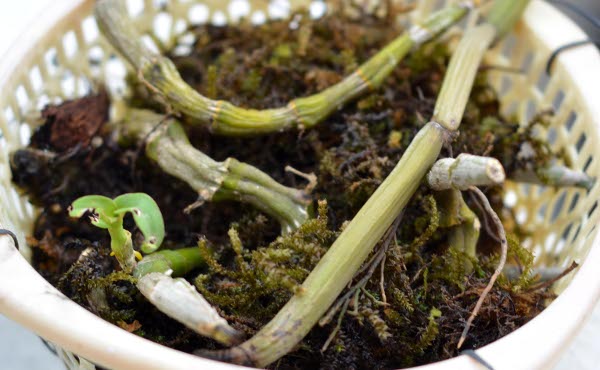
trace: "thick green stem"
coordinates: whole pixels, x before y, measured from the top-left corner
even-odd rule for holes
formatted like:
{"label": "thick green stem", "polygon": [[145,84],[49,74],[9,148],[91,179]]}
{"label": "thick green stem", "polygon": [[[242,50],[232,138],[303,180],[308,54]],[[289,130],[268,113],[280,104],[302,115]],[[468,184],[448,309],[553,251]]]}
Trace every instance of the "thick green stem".
{"label": "thick green stem", "polygon": [[328,309],[361,266],[384,233],[406,205],[420,184],[419,180],[423,178],[438,156],[445,139],[445,130],[436,123],[428,123],[416,136],[395,169],[376,191],[342,233],[301,286],[300,293],[295,294],[271,321],[256,335],[250,340],[231,350],[216,355],[226,360],[260,367],[268,365],[293,349]]}
{"label": "thick green stem", "polygon": [[456,189],[440,191],[435,193],[436,200],[440,214],[439,226],[445,228],[449,229],[448,242],[449,246],[461,255],[469,257],[456,260],[458,270],[464,270],[466,274],[471,272],[473,266],[472,261],[476,260],[476,248],[479,238],[481,225],[478,217],[467,205],[460,190]]}
{"label": "thick green stem", "polygon": [[435,106],[433,120],[449,130],[456,131],[460,125],[475,79],[480,64],[484,54],[486,52],[496,36],[495,28],[490,24],[484,23],[466,32],[458,46],[449,64],[445,78]]}
{"label": "thick green stem", "polygon": [[[251,339],[229,350],[213,354],[215,357],[238,363],[263,367],[282,357],[294,348],[304,337],[327,310],[351,280],[384,233],[404,208],[437,158],[445,141],[459,125],[483,55],[498,34],[495,26],[485,23],[466,32],[453,57],[436,107],[435,122],[428,123],[416,136],[396,167],[345,229],[308,277],[302,287],[267,325]],[[519,18],[515,16],[504,19],[511,25]],[[515,0],[498,0],[498,2],[515,4]]]}
{"label": "thick green stem", "polygon": [[184,82],[173,63],[167,58],[152,52],[141,41],[140,35],[127,15],[123,0],[99,0],[96,6],[95,15],[102,33],[117,50],[127,59],[153,91],[158,93],[177,111],[186,116],[186,122],[208,126],[215,133],[226,135],[254,135],[275,132],[295,127],[306,128],[316,125],[339,107],[367,91],[378,87],[412,48],[431,39],[461,19],[468,12],[465,6],[453,5],[429,17],[422,25],[416,26],[399,37],[365,63],[356,71],[337,84],[330,87],[318,94],[290,101],[285,107],[264,110],[242,109],[228,102],[213,100],[201,95]]}
{"label": "thick green stem", "polygon": [[170,276],[178,277],[183,276],[191,271],[204,265],[204,261],[198,247],[192,247],[175,250],[164,250],[153,253],[144,257],[137,265],[133,273],[134,277],[139,278],[150,273],[165,273],[172,271]]}
{"label": "thick green stem", "polygon": [[459,200],[459,204],[460,206],[458,212],[462,222],[451,229],[448,240],[450,247],[459,252],[464,254],[470,258],[462,259],[463,266],[462,266],[467,274],[471,272],[473,267],[472,260],[477,260],[476,249],[480,234],[481,224],[477,216],[468,206],[464,200],[461,192],[457,190],[451,190]]}
{"label": "thick green stem", "polygon": [[286,187],[278,183],[266,174],[254,167],[231,158],[221,162],[215,161],[191,145],[183,128],[175,119],[169,119],[163,122],[164,126],[153,131],[163,120],[163,116],[144,110],[130,110],[127,122],[123,129],[124,135],[132,137],[139,141],[147,140],[146,151],[147,156],[157,162],[164,171],[184,181],[199,193],[201,201],[210,201],[233,200],[250,204],[278,220],[284,232],[293,231],[309,218],[307,209],[311,198],[302,190]]}
{"label": "thick green stem", "polygon": [[121,215],[118,220],[112,225],[108,229],[111,239],[111,250],[124,272],[131,273],[136,266],[136,261],[132,242],[131,233],[123,228],[123,219]]}

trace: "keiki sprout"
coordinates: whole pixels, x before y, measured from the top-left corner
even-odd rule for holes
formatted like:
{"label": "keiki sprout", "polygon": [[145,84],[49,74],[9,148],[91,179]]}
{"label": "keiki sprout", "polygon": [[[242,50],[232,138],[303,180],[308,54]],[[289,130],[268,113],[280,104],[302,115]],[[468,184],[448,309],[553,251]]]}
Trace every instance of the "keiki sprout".
{"label": "keiki sprout", "polygon": [[[108,230],[111,237],[111,249],[124,271],[134,276],[137,281],[136,285],[139,290],[154,306],[167,315],[202,335],[212,338],[226,345],[236,345],[244,336],[229,325],[195,288],[185,280],[174,276],[180,276],[203,264],[199,248],[186,248],[172,251],[168,250],[156,252],[162,243],[165,235],[164,221],[159,207],[151,197],[144,193],[128,193],[113,199],[98,195],[85,196],[76,200],[69,208],[69,216],[79,218],[88,213],[93,225]],[[126,213],[131,213],[136,224],[145,238],[141,249],[147,256],[143,257],[140,253],[134,250],[130,231],[123,228],[123,219]],[[136,258],[141,262],[136,264]]]}
{"label": "keiki sprout", "polygon": [[159,248],[163,241],[165,233],[164,221],[160,210],[155,201],[148,195],[144,193],[130,193],[119,196],[114,199],[98,195],[91,195],[82,197],[73,202],[69,209],[69,217],[80,218],[88,213],[91,223],[95,226],[108,230],[111,238],[111,249],[123,270],[128,273],[132,273],[136,265],[136,258],[141,261],[142,255],[134,250],[130,231],[124,229],[123,220],[125,214],[131,213],[136,224],[144,236],[144,241],[141,247],[142,252],[147,254],[155,251]]}

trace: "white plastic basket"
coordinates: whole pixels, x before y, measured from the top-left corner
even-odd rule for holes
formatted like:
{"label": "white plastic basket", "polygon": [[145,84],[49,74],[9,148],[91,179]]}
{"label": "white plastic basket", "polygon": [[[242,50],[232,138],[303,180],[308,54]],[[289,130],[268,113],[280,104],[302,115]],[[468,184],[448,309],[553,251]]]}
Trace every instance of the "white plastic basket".
{"label": "white plastic basket", "polygon": [[[233,369],[237,367],[204,359],[170,349],[133,335],[100,319],[66,298],[43,279],[27,262],[31,252],[26,248],[25,237],[30,231],[36,211],[17,192],[10,180],[9,153],[26,144],[31,131],[31,116],[45,104],[85,94],[93,81],[107,81],[113,94],[124,88],[125,66],[100,37],[94,21],[90,16],[94,0],[57,0],[30,28],[0,63],[0,226],[16,232],[22,248],[19,254],[9,237],[0,236],[0,312],[34,331],[61,349],[59,353],[69,368],[94,369],[92,362],[112,369],[190,369],[194,368]],[[596,228],[599,218],[600,185],[596,185],[591,191],[568,189],[557,190],[534,186],[518,186],[509,184],[507,202],[514,207],[519,222],[533,234],[526,242],[536,255],[538,265],[565,266],[574,260],[583,263],[581,267],[557,286],[560,296],[539,316],[523,327],[477,352],[497,369],[541,369],[551,367],[583,324],[600,296],[600,243]],[[557,59],[550,77],[543,70],[551,52],[561,45],[586,38],[581,30],[553,7],[539,0],[534,0],[514,33],[489,53],[488,63],[522,68],[525,74],[490,73],[491,83],[500,91],[504,113],[516,113],[523,124],[540,108],[555,107],[556,115],[546,135],[555,149],[564,149],[575,168],[584,170],[593,177],[600,177],[599,141],[600,105],[595,101],[600,94],[600,56],[594,47],[581,47],[563,54]],[[308,0],[287,1],[245,0],[165,1],[127,0],[139,27],[147,32],[162,30],[157,36],[167,45],[193,21],[222,23],[235,20],[239,15],[248,15],[256,22],[273,17],[285,17],[292,7],[309,4]],[[422,367],[429,369],[478,369],[479,365],[465,356]],[[323,3],[312,8],[316,13]]]}

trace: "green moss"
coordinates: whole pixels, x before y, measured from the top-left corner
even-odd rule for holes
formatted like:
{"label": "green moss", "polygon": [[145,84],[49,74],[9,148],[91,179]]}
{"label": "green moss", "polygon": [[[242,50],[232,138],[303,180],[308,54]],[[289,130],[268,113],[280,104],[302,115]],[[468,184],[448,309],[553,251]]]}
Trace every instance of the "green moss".
{"label": "green moss", "polygon": [[521,267],[522,271],[518,279],[512,282],[512,292],[520,292],[526,289],[531,285],[535,278],[533,271],[534,255],[526,248],[522,246],[518,237],[513,234],[507,234],[508,248],[508,259],[515,259]]}
{"label": "green moss", "polygon": [[247,78],[244,80],[241,87],[242,91],[249,92],[255,92],[259,90],[262,80],[262,75],[261,71],[257,69],[252,69],[254,70],[249,71]]}
{"label": "green moss", "polygon": [[[415,224],[416,231],[423,230],[417,238],[412,242],[411,246],[411,250],[417,250],[428,242],[438,229],[440,220],[440,216],[437,207],[437,203],[434,197],[430,195],[426,197],[425,201],[426,207],[428,211],[428,216],[423,217],[419,218]],[[427,224],[426,229],[425,224]]]}
{"label": "green moss", "polygon": [[244,322],[248,320],[262,322],[270,319],[292,294],[298,291],[299,286],[336,238],[338,233],[328,229],[327,206],[326,201],[320,201],[318,211],[318,217],[305,222],[298,230],[279,237],[267,246],[251,251],[244,248],[237,229],[233,228],[229,231],[230,245],[235,254],[233,266],[225,266],[219,262],[220,257],[208,248],[206,242],[200,242],[200,247],[208,266],[208,272],[197,277],[195,281],[196,287],[209,301],[230,314],[237,320]]}
{"label": "green moss", "polygon": [[426,328],[420,335],[418,343],[415,350],[422,353],[426,351],[428,347],[432,344],[439,334],[439,328],[438,324],[436,320],[442,316],[442,312],[436,308],[432,308],[429,315],[428,324]]}
{"label": "green moss", "polygon": [[414,307],[411,301],[405,292],[395,287],[393,288],[392,289],[392,295],[393,303],[405,311],[410,314],[410,313],[414,312]]}
{"label": "green moss", "polygon": [[217,65],[212,65],[208,67],[206,75],[204,93],[207,97],[211,99],[215,99],[218,97],[217,86],[218,86],[219,72]]}

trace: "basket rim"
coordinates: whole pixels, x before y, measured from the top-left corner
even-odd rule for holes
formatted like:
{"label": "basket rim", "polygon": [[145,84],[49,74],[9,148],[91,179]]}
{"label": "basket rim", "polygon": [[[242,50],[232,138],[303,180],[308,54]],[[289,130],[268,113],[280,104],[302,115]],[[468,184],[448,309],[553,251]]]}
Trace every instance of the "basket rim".
{"label": "basket rim", "polygon": [[[163,346],[122,330],[87,311],[66,297],[42,278],[16,250],[10,238],[0,236],[0,313],[32,330],[43,337],[91,361],[110,368],[186,369],[207,367],[213,369],[240,369],[240,367],[198,357]],[[539,316],[512,333],[478,350],[477,353],[497,368],[528,369],[552,367],[587,319],[600,298],[600,269],[595,268],[600,264],[600,234],[597,234],[587,257],[566,289]],[[57,38],[54,31],[82,19],[82,15],[89,13],[95,0],[57,0],[43,12],[17,40],[0,61],[0,87],[13,86],[19,76],[19,69],[37,59],[46,51],[43,47]],[[555,62],[554,69],[561,68],[568,74],[591,115],[595,127],[600,133],[600,105],[594,103],[594,98],[600,95],[600,53],[591,44],[560,55]],[[587,36],[573,21],[553,6],[540,0],[533,0],[526,12],[522,24],[552,50],[568,41],[578,41]],[[479,365],[465,355],[420,367],[417,369],[479,369]],[[5,101],[11,91],[3,87],[0,91],[0,101]]]}

